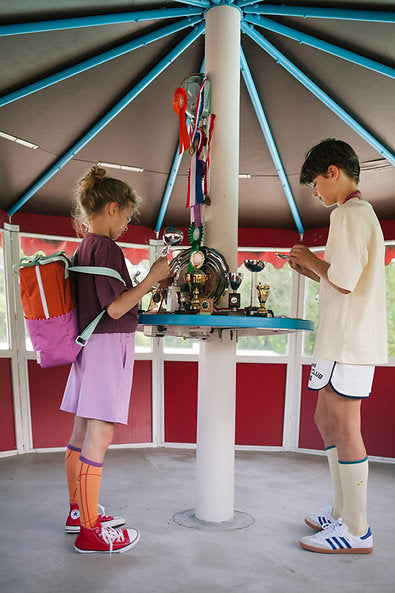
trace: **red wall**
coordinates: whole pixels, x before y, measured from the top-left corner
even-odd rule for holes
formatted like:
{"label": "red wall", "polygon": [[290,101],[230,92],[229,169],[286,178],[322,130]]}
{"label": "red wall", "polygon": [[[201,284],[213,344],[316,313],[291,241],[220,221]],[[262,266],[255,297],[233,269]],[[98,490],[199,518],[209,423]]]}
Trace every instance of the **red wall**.
{"label": "red wall", "polygon": [[[286,365],[275,364],[236,363],[236,424],[235,439],[237,445],[282,446],[282,439],[286,369]],[[165,442],[188,443],[196,443],[197,399],[197,387],[198,363],[190,362],[166,361],[164,365],[165,436]]]}
{"label": "red wall", "polygon": [[[395,458],[395,440],[394,436],[395,414],[394,396],[395,392],[395,367],[377,367],[375,373],[371,394],[368,399],[362,402],[362,432],[368,455]],[[306,388],[310,370],[310,366],[304,366],[302,379],[299,448],[323,450],[323,446],[321,438],[313,418],[317,396],[317,392],[311,391]]]}
{"label": "red wall", "polygon": [[[59,410],[60,405],[69,370],[68,366],[43,369],[33,360],[28,360],[28,366],[33,442],[33,448],[62,447],[66,445],[70,436],[73,424],[73,415]],[[151,361],[136,361],[135,365],[129,418],[129,422],[127,426],[116,425],[113,443],[151,442]]]}
{"label": "red wall", "polygon": [[10,451],[16,449],[16,444],[14,424],[13,398],[12,385],[11,364],[11,360],[6,358],[0,358],[1,395],[0,398],[0,417],[1,421],[0,440],[0,451]]}

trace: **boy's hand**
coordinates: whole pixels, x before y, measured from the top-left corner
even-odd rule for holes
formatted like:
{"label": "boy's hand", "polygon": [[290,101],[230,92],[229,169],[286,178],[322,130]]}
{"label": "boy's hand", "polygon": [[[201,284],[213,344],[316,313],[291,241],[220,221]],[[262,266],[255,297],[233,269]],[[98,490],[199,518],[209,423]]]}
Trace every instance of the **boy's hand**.
{"label": "boy's hand", "polygon": [[313,269],[317,259],[319,259],[306,246],[299,244],[295,244],[292,248],[289,255],[289,263],[291,267],[297,271],[301,271],[297,268],[304,268]]}

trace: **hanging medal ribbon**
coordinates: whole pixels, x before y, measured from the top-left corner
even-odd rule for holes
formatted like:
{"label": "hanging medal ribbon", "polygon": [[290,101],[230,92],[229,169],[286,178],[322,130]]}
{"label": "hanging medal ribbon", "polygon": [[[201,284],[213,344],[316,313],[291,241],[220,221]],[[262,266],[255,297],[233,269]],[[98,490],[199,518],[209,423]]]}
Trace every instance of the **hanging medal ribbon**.
{"label": "hanging medal ribbon", "polygon": [[208,190],[208,183],[210,163],[210,153],[212,137],[214,126],[215,118],[215,114],[209,115],[208,134],[207,142],[206,147],[206,160],[205,158],[206,166],[206,170],[204,178],[204,196],[208,196],[209,191]]}
{"label": "hanging medal ribbon", "polygon": [[173,99],[173,108],[175,112],[179,115],[179,154],[181,154],[184,150],[188,150],[190,147],[190,141],[188,132],[186,124],[186,118],[187,96],[185,89],[182,87],[178,87],[175,92]]}

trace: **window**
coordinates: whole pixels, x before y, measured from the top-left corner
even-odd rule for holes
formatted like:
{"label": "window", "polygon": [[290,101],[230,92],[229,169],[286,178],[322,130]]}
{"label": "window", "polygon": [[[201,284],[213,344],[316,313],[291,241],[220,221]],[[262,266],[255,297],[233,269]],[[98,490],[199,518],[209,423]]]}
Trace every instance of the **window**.
{"label": "window", "polygon": [[[252,273],[248,271],[243,263],[245,259],[259,259],[265,261],[265,268],[256,274],[256,282],[270,285],[269,295],[265,306],[268,310],[272,310],[275,316],[285,315],[289,317],[291,310],[291,293],[292,271],[286,261],[278,257],[275,252],[270,251],[264,252],[245,252],[239,251],[238,256],[239,270],[243,275],[243,280],[239,290],[241,297],[241,307],[243,308],[250,305],[251,297],[256,298],[256,289],[251,296]],[[243,336],[239,338],[237,346],[237,353],[241,355],[250,355],[271,356],[286,355],[288,348],[288,334],[280,335],[256,336]]]}
{"label": "window", "polygon": [[3,235],[0,231],[0,349],[5,350],[9,349],[8,325],[7,318],[6,298],[5,289],[5,265],[3,247]]}

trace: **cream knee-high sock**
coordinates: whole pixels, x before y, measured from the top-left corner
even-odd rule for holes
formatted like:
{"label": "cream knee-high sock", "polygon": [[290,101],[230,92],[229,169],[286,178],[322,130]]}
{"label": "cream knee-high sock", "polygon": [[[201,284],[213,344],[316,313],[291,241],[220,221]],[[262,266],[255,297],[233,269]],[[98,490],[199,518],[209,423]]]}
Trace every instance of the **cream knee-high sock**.
{"label": "cream knee-high sock", "polygon": [[342,517],[352,535],[361,536],[365,534],[368,528],[366,516],[367,482],[368,484],[368,457],[363,459],[351,462],[347,462],[339,460],[339,467],[344,499]]}
{"label": "cream knee-high sock", "polygon": [[327,457],[331,475],[333,488],[333,495],[332,516],[336,519],[342,516],[343,504],[343,493],[341,480],[339,468],[338,455],[336,446],[330,446],[325,449]]}

